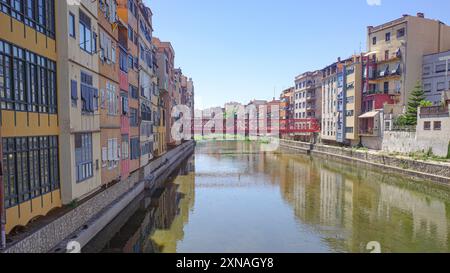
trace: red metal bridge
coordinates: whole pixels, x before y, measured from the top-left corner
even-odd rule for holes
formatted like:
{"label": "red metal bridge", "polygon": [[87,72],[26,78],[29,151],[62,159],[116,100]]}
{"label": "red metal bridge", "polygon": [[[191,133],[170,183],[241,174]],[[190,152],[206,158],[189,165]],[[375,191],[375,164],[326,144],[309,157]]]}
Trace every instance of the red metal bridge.
{"label": "red metal bridge", "polygon": [[257,119],[247,119],[244,121],[238,122],[237,120],[231,121],[223,120],[222,124],[217,125],[220,121],[212,119],[194,119],[192,122],[192,130],[194,134],[201,135],[212,133],[218,133],[218,130],[222,130],[224,134],[234,134],[249,135],[250,133],[263,134],[272,134],[277,132],[281,135],[290,134],[304,134],[319,133],[321,129],[319,121],[316,119],[311,118],[309,119],[281,119],[274,122],[273,120]]}

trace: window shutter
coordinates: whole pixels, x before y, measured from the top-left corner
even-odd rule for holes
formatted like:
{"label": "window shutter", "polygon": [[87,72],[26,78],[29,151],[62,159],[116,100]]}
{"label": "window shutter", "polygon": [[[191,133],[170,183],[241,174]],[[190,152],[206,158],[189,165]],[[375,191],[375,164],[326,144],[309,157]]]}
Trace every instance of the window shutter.
{"label": "window shutter", "polygon": [[71,96],[72,100],[78,100],[78,96],[77,81],[75,80],[71,80]]}
{"label": "window shutter", "polygon": [[109,139],[108,142],[108,161],[112,161],[114,157],[113,154],[113,144],[111,139]]}
{"label": "window shutter", "polygon": [[105,167],[108,160],[108,148],[106,147],[102,147],[102,162],[103,167]]}
{"label": "window shutter", "polygon": [[117,161],[120,161],[121,157],[121,145],[119,144],[117,139],[116,138],[117,148]]}

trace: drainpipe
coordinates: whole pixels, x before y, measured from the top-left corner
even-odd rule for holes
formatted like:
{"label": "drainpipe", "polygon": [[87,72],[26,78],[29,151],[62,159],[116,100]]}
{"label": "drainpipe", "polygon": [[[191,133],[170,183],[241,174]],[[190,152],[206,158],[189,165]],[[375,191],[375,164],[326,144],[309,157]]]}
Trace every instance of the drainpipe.
{"label": "drainpipe", "polygon": [[1,137],[0,140],[0,227],[0,250],[2,250],[6,248],[6,233],[5,229],[6,221],[5,211],[4,202],[4,186],[3,179],[2,174],[3,176],[2,155],[2,148]]}

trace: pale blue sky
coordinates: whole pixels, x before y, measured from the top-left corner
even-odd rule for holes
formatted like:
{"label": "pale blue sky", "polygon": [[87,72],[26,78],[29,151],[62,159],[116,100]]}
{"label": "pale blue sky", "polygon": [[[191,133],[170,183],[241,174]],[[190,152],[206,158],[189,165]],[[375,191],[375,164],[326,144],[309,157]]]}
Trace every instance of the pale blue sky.
{"label": "pale blue sky", "polygon": [[370,6],[367,2],[376,2],[381,0],[306,1],[296,0],[145,0],[153,12],[154,34],[163,40],[172,42],[176,55],[176,65],[182,68],[184,74],[194,79],[196,95],[196,108],[221,106],[228,101],[237,101],[245,103],[252,99],[271,99],[275,92],[276,97],[283,89],[293,85],[294,77],[303,72],[322,68],[334,61],[339,57],[346,57],[366,47],[366,26],[380,24],[397,18],[404,14],[415,14],[423,11],[426,17],[438,19],[450,25],[450,0],[382,0],[380,6]]}

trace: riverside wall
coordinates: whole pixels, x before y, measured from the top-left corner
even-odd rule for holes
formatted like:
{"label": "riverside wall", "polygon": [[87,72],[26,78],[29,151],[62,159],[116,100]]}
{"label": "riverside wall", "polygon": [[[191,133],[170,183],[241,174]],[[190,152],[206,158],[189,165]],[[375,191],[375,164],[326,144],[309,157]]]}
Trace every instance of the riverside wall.
{"label": "riverside wall", "polygon": [[336,159],[361,163],[377,167],[383,171],[395,173],[409,176],[415,179],[425,179],[444,184],[450,185],[450,164],[448,163],[422,161],[399,157],[386,155],[376,152],[356,150],[349,148],[307,143],[287,140],[280,140],[280,148],[288,149],[314,156],[320,156],[332,159]]}

